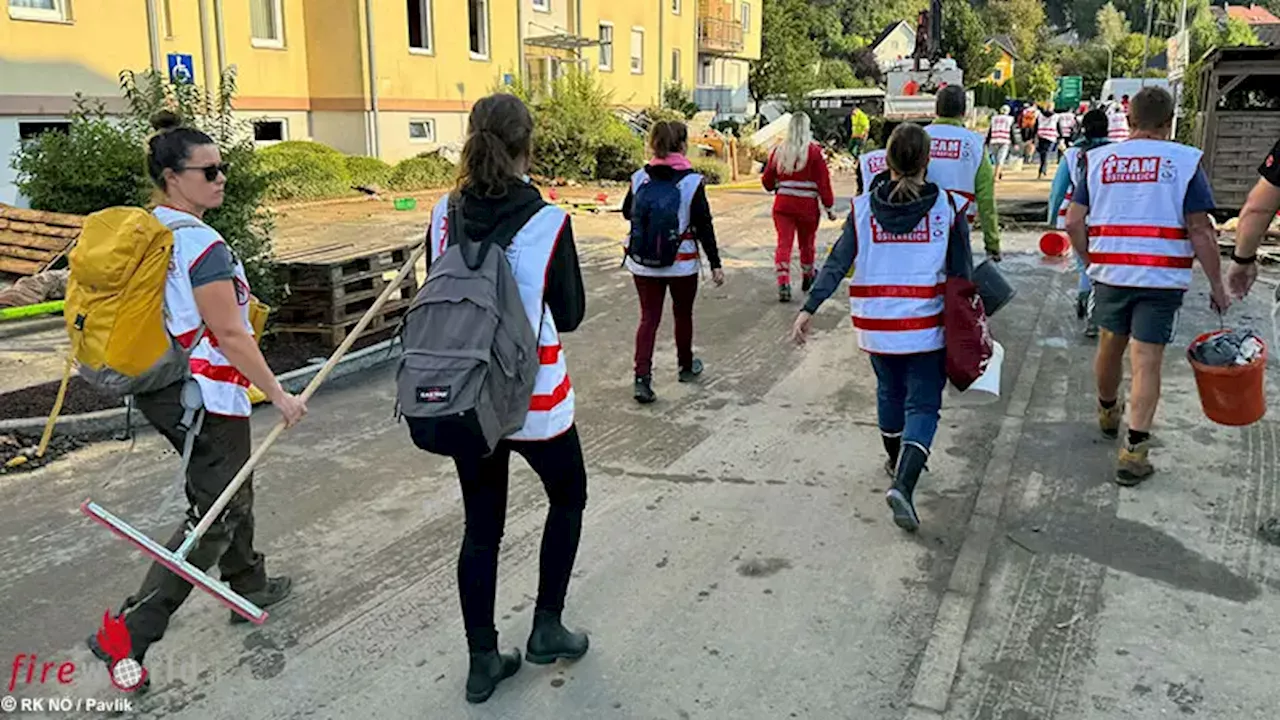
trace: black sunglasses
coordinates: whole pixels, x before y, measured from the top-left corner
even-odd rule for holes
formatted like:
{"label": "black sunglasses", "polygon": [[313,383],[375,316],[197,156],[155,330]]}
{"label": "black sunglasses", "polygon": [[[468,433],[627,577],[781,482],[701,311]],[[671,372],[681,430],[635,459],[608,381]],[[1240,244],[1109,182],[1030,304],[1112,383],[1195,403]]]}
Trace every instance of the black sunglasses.
{"label": "black sunglasses", "polygon": [[184,167],[181,171],[197,170],[203,172],[206,181],[213,182],[216,180],[219,173],[225,176],[229,174],[230,167],[229,163],[221,163],[221,164],[198,167]]}

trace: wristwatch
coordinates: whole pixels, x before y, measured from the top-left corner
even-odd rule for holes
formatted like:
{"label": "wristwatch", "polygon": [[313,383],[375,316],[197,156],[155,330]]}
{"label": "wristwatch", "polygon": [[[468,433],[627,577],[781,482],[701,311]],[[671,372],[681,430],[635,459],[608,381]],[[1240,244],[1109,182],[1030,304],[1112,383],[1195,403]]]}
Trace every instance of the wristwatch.
{"label": "wristwatch", "polygon": [[1241,257],[1237,255],[1234,249],[1233,249],[1230,257],[1233,262],[1237,264],[1246,265],[1255,263],[1257,258],[1256,254],[1253,256],[1246,258]]}

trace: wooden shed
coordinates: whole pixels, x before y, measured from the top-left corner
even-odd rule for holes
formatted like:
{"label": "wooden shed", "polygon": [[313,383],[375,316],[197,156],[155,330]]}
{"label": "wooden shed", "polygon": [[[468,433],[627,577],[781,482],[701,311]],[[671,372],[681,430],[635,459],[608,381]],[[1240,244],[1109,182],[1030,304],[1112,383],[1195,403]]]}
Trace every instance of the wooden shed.
{"label": "wooden shed", "polygon": [[1197,141],[1204,154],[1202,164],[1209,178],[1220,215],[1237,215],[1249,192],[1258,180],[1258,168],[1280,136],[1280,47],[1236,47],[1216,49],[1204,59]]}
{"label": "wooden shed", "polygon": [[65,255],[80,233],[84,220],[83,216],[24,209],[0,204],[0,274],[28,276],[65,264]]}

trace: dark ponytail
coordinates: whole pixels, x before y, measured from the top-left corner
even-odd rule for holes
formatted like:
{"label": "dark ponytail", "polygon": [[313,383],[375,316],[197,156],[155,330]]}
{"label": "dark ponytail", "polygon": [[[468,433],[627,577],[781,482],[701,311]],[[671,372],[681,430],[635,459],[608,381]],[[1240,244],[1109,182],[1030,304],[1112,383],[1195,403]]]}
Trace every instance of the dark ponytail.
{"label": "dark ponytail", "polygon": [[527,158],[531,155],[533,123],[529,110],[518,97],[505,93],[498,93],[483,98],[477,102],[470,113],[468,133],[459,164],[457,191],[469,190],[475,194],[488,197],[499,197],[505,194],[508,183],[518,175],[517,161],[522,157]]}
{"label": "dark ponytail", "polygon": [[926,131],[918,125],[904,122],[894,129],[889,139],[886,152],[886,161],[891,170],[899,176],[890,192],[889,199],[893,201],[914,200],[920,197],[924,184],[924,173],[929,163],[931,140]]}
{"label": "dark ponytail", "polygon": [[156,132],[149,138],[147,156],[148,172],[154,184],[161,190],[165,190],[164,170],[169,169],[176,172],[181,170],[190,156],[191,147],[214,144],[212,138],[203,132],[189,127],[184,127],[180,116],[170,110],[160,110],[150,120],[151,126]]}

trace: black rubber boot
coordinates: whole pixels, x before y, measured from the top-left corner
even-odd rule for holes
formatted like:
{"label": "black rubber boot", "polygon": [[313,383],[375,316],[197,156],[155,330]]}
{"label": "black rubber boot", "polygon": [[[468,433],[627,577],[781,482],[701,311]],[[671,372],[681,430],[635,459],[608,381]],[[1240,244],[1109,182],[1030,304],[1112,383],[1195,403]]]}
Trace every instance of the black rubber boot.
{"label": "black rubber boot", "polygon": [[653,390],[651,384],[651,376],[635,377],[634,386],[634,397],[636,401],[642,404],[648,404],[656,401],[656,395]]}
{"label": "black rubber boot", "polygon": [[802,292],[808,293],[811,289],[815,281],[816,276],[807,274],[803,276],[802,285]]}
{"label": "black rubber boot", "polygon": [[1089,291],[1078,292],[1076,308],[1077,319],[1083,319],[1086,317],[1089,297]]}
{"label": "black rubber boot", "polygon": [[792,297],[790,284],[788,284],[778,286],[779,301],[785,303],[790,302]]}
{"label": "black rubber boot", "polygon": [[678,375],[678,381],[681,383],[688,383],[696,381],[703,371],[704,365],[700,359],[694,358],[689,368],[685,369],[680,369]]}
{"label": "black rubber boot", "polygon": [[[268,579],[267,586],[258,592],[243,594],[244,598],[260,608],[265,608],[280,602],[285,599],[291,594],[292,580],[287,575]],[[230,620],[232,624],[238,624],[250,622],[245,618],[232,610],[230,614]]]}
{"label": "black rubber boot", "polygon": [[891,435],[882,433],[882,441],[888,457],[885,466],[886,473],[891,479],[895,478],[896,472],[901,446],[901,434]]}
{"label": "black rubber boot", "polygon": [[903,529],[912,532],[918,529],[920,522],[914,506],[913,493],[920,475],[924,468],[928,458],[928,452],[916,442],[903,443],[894,483],[886,494],[886,500],[893,513],[894,523]]}
{"label": "black rubber boot", "polygon": [[589,647],[589,639],[585,633],[574,633],[565,628],[561,621],[561,613],[539,610],[535,612],[533,627],[526,646],[526,657],[529,662],[542,665],[554,663],[557,659],[575,660],[585,655]]}
{"label": "black rubber boot", "polygon": [[521,655],[519,649],[514,649],[509,653],[500,653],[496,650],[474,651],[470,652],[470,665],[466,688],[466,700],[471,703],[482,703],[491,697],[500,682],[516,674],[521,666]]}

